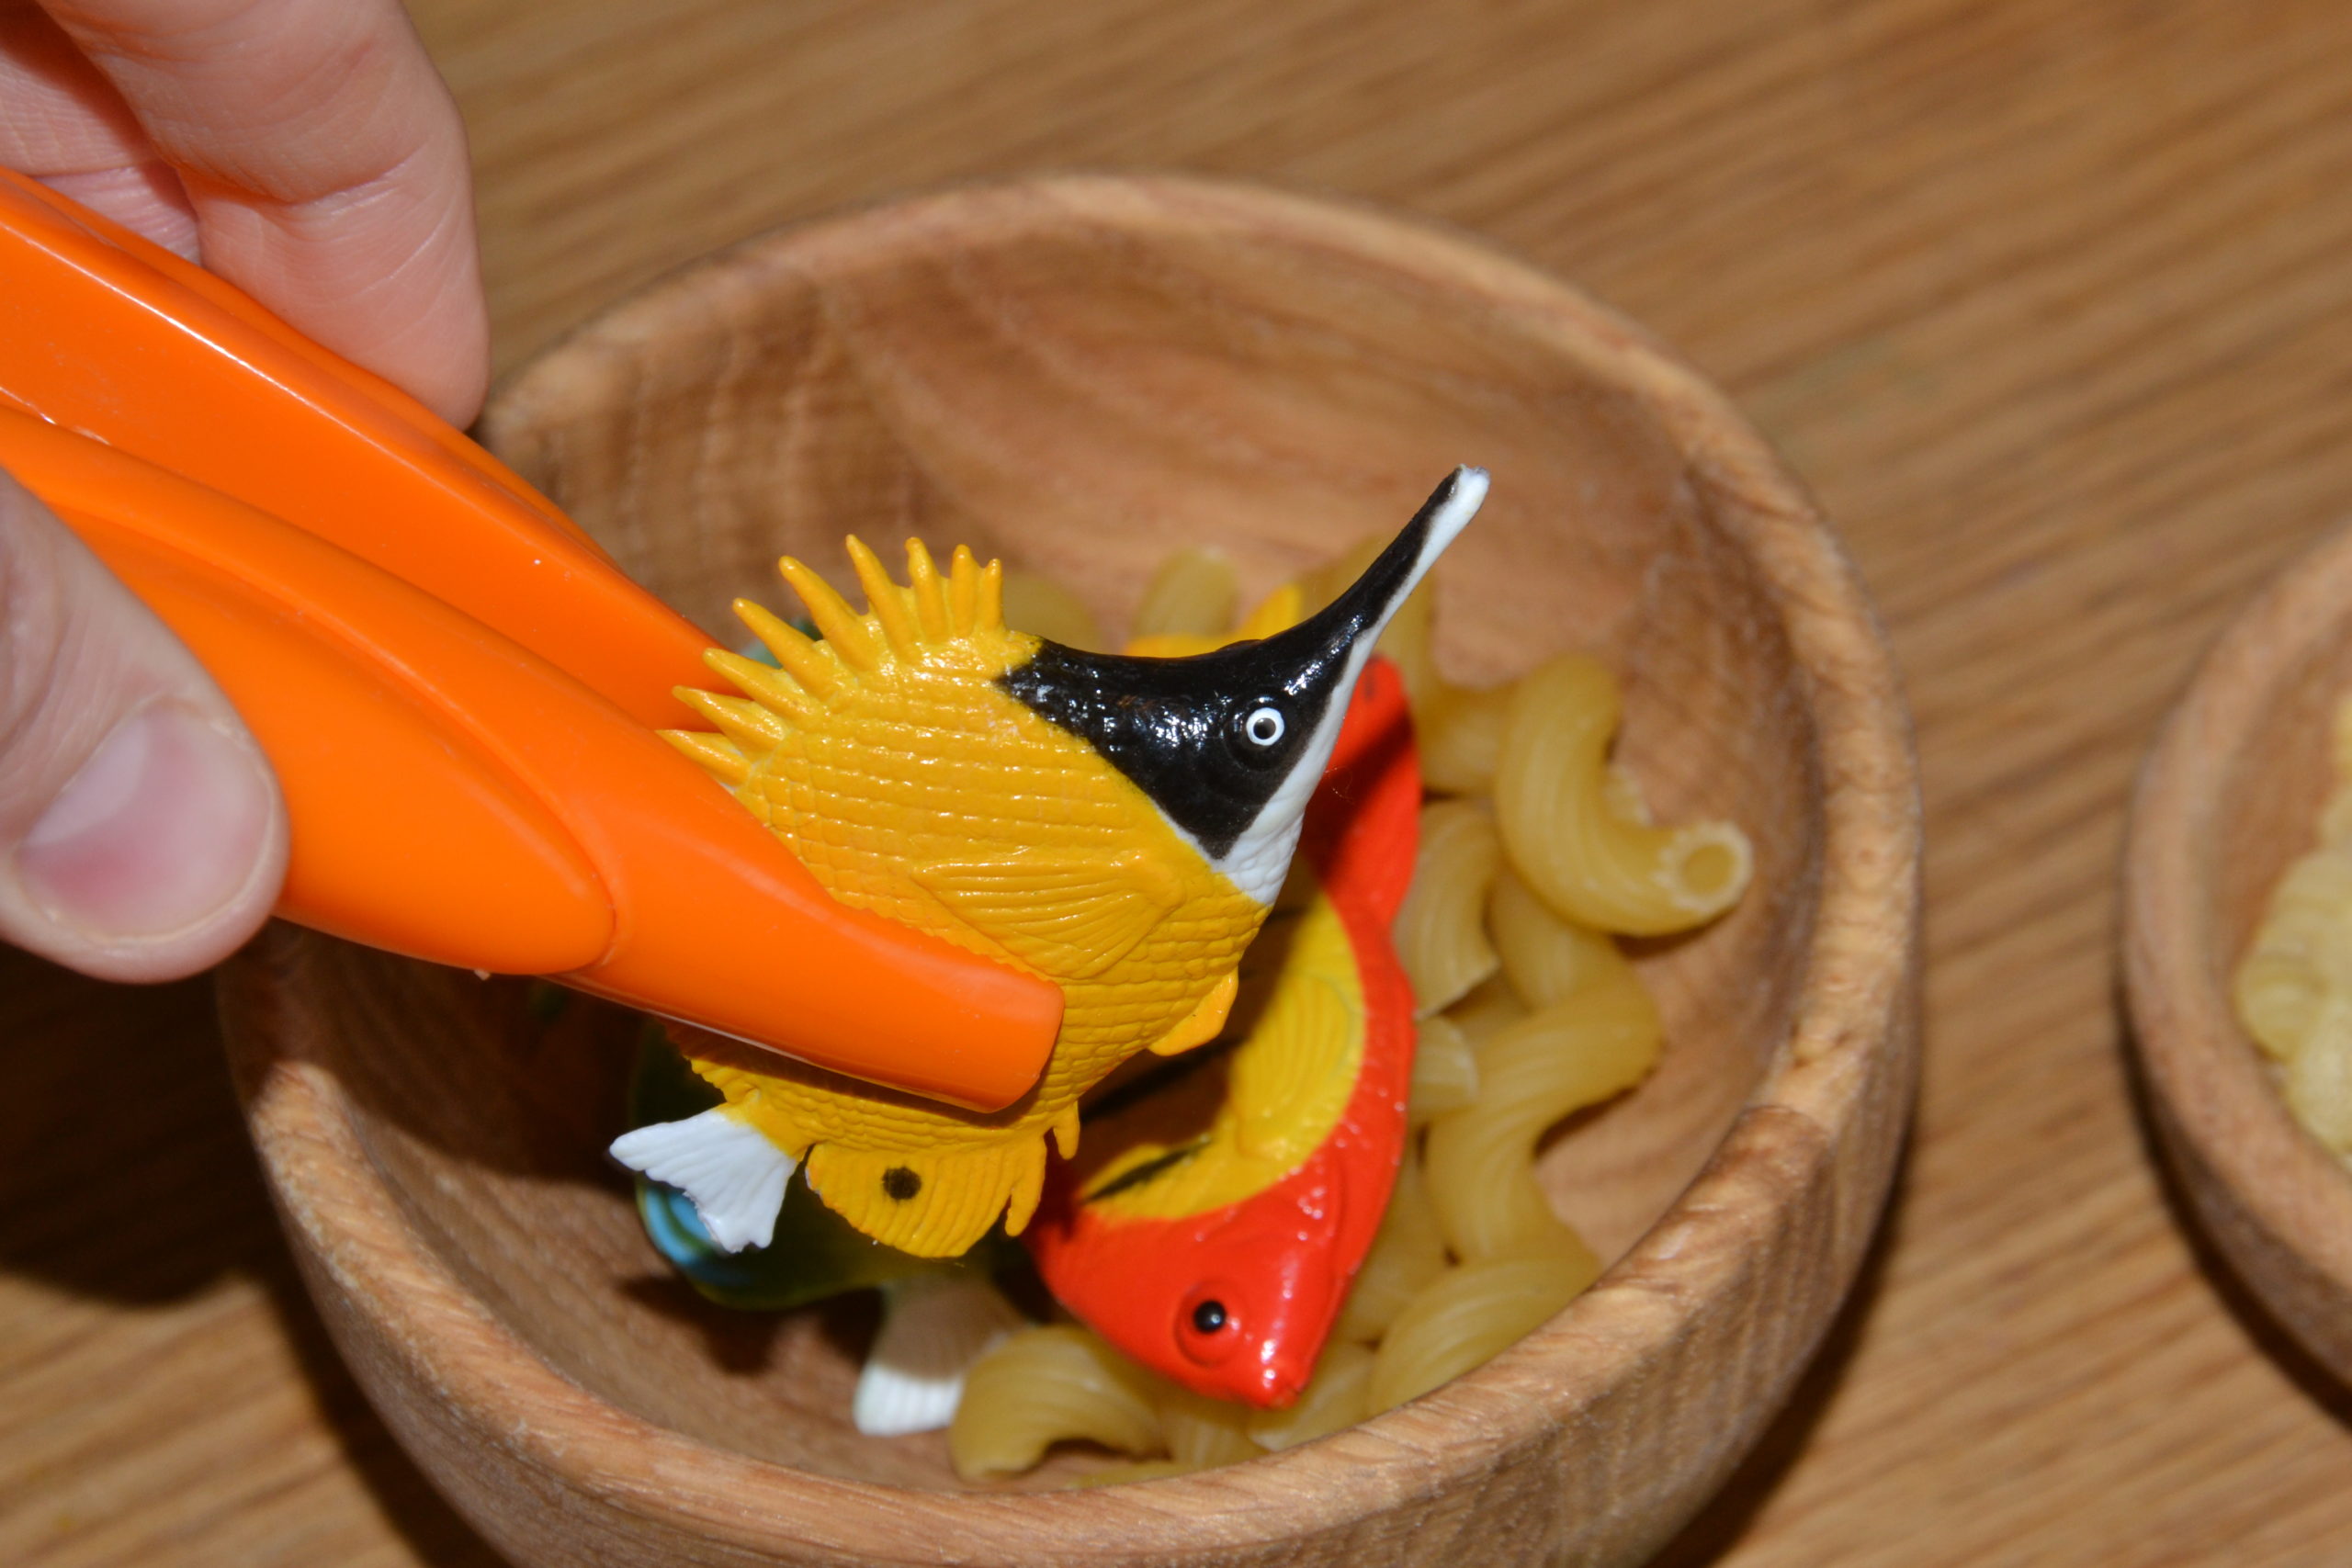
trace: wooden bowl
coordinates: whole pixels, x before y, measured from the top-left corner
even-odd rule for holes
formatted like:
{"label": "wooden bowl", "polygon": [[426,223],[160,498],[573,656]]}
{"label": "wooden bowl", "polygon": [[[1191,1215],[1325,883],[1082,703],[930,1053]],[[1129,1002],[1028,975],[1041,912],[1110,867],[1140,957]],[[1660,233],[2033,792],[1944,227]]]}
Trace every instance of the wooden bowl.
{"label": "wooden bowl", "polygon": [[1464,240],[1351,208],[1182,179],[1061,178],[932,196],[779,233],[701,263],[616,309],[521,373],[486,418],[490,443],[611,547],[632,571],[731,644],[730,595],[780,597],[779,550],[840,569],[842,534],[969,544],[1062,579],[1115,627],[1156,562],[1180,542],[1222,543],[1253,593],[1400,522],[1453,463],[1491,467],[1495,497],[1441,574],[1442,654],[1461,679],[1501,677],[1566,647],[1598,648],[1628,679],[1623,750],[1666,816],[1732,815],[1758,843],[1757,888],[1731,919],[1640,957],[1668,1022],[1669,1054],[1651,1084],[1548,1151],[1544,1170],[1561,1208],[1616,1262],[1594,1289],[1515,1348],[1437,1393],[1322,1441],[1225,1471],[1090,1491],[1052,1491],[1102,1458],[1066,1453],[1023,1482],[974,1490],[956,1480],[941,1436],[867,1441],[845,1419],[863,1332],[854,1308],[776,1321],[707,1309],[668,1276],[601,1150],[617,1128],[628,1021],[590,1010],[542,1038],[509,983],[493,983],[280,930],[228,972],[223,991],[242,1089],[297,1253],[335,1337],[401,1441],[489,1539],[523,1563],[1628,1562],[1654,1550],[1717,1485],[1788,1391],[1852,1279],[1884,1200],[1916,1074],[1917,815],[1905,716],[1862,590],[1801,488],[1721,397],[1639,332],[1562,285]]}
{"label": "wooden bowl", "polygon": [[2205,1230],[2276,1318],[2341,1380],[2352,1381],[2352,1173],[2294,1121],[2263,1056],[2236,1017],[2231,996],[2232,978],[2286,866],[2316,844],[2319,811],[2333,784],[2330,743],[2335,703],[2352,689],[2352,532],[2338,533],[2284,571],[2214,644],[2144,764],[2132,806],[2125,859],[2124,953],[2129,1004],[2153,1122]]}

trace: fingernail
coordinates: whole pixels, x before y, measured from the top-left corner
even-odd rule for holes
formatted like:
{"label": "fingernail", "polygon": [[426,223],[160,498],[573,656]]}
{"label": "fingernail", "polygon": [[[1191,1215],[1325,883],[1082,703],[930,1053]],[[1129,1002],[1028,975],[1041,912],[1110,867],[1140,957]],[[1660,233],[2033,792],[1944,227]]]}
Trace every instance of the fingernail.
{"label": "fingernail", "polygon": [[20,844],[16,864],[26,889],[51,918],[99,939],[130,940],[164,936],[201,922],[245,889],[264,847],[273,794],[259,760],[247,747],[190,708],[164,701],[140,709],[119,721],[43,812]]}

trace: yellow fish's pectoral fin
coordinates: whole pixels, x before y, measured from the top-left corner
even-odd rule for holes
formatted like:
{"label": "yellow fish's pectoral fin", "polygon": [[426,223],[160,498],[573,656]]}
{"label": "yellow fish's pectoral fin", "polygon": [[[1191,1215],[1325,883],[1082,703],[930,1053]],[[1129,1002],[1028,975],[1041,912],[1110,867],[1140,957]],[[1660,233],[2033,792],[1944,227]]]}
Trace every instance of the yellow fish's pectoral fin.
{"label": "yellow fish's pectoral fin", "polygon": [[1085,979],[1104,972],[1130,952],[1182,901],[1183,887],[1177,872],[1138,852],[1106,860],[1032,852],[977,863],[934,863],[912,867],[912,879],[968,925],[1002,946],[1017,959],[1054,979]]}
{"label": "yellow fish's pectoral fin", "polygon": [[1046,1151],[1042,1135],[1027,1134],[979,1143],[942,1145],[924,1150],[866,1151],[821,1143],[808,1154],[806,1179],[820,1198],[862,1233],[881,1243],[921,1257],[959,1257],[980,1239],[1002,1213],[1008,1234],[1019,1234],[1033,1214],[1041,1193]]}
{"label": "yellow fish's pectoral fin", "polygon": [[1229,972],[1201,1001],[1189,1015],[1148,1048],[1155,1055],[1174,1055],[1213,1041],[1222,1030],[1238,992],[1238,972]]}

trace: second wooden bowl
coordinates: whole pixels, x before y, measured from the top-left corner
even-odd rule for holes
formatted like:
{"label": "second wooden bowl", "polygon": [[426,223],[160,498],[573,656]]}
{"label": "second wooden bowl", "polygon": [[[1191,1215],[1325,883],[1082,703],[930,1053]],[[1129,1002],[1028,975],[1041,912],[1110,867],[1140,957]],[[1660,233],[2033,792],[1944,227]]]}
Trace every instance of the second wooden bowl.
{"label": "second wooden bowl", "polygon": [[2234,1014],[2230,985],[2282,872],[2316,842],[2319,810],[2334,784],[2330,752],[2335,705],[2352,690],[2352,531],[2336,534],[2282,573],[2214,644],[2146,761],[2133,803],[2125,859],[2124,953],[2130,1006],[2154,1122],[2199,1220],[2233,1267],[2287,1329],[2339,1378],[2352,1382],[2352,1172],[2294,1121],[2263,1056]]}
{"label": "second wooden bowl", "polygon": [[1657,1547],[1718,1484],[1783,1398],[1853,1278],[1885,1196],[1916,1072],[1917,814],[1906,727],[1890,666],[1855,577],[1797,484],[1719,395],[1637,332],[1565,287],[1469,243],[1355,209],[1193,182],[1069,177],[914,200],[775,235],[677,275],[558,347],[507,388],[486,422],[492,443],[660,592],[730,644],[729,597],[777,594],[777,553],[838,567],[842,534],[968,544],[1064,581],[1115,626],[1158,561],[1180,542],[1221,544],[1256,592],[1399,523],[1453,463],[1490,467],[1495,497],[1441,573],[1441,653],[1458,679],[1500,678],[1566,647],[1601,651],[1628,680],[1623,755],[1666,817],[1731,816],[1757,842],[1756,888],[1731,918],[1639,957],[1668,1022],[1668,1055],[1649,1084],[1548,1149],[1548,1190],[1614,1265],[1565,1313],[1482,1369],[1343,1434],[1223,1471],[1091,1491],[1050,1491],[1101,1460],[1067,1452],[1022,1483],[974,1490],[957,1483],[940,1436],[868,1441],[846,1419],[865,1324],[853,1312],[747,1318],[700,1303],[650,1251],[604,1146],[618,1126],[628,1021],[584,1008],[549,1034],[532,1025],[519,989],[280,931],[227,973],[223,997],[242,1091],[294,1246],[333,1333],[400,1438],[469,1518],[518,1562],[673,1564],[1633,1562]]}

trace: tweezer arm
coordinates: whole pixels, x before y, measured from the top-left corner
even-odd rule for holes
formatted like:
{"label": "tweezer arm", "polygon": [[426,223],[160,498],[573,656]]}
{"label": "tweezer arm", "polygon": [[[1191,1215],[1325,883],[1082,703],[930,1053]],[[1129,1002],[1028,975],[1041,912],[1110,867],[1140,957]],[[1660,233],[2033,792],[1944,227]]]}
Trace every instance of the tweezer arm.
{"label": "tweezer arm", "polygon": [[45,499],[188,644],[223,686],[270,757],[287,794],[293,847],[281,915],[391,951],[494,972],[542,974],[865,1079],[980,1109],[1001,1109],[1035,1083],[1058,1028],[1062,998],[1052,985],[832,900],[793,855],[651,728],[693,722],[669,688],[701,677],[704,637],[634,584],[550,505],[417,403],[303,340],[231,288],[20,178],[0,172],[0,462]]}

